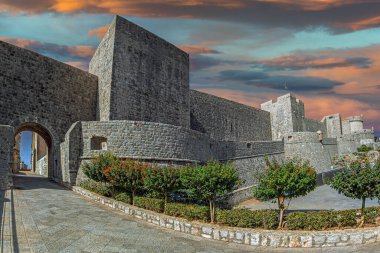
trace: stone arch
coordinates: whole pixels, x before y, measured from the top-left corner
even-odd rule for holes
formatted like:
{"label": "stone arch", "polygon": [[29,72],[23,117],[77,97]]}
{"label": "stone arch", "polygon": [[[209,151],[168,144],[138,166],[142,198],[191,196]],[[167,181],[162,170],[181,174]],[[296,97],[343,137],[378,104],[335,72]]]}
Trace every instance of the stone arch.
{"label": "stone arch", "polygon": [[11,124],[15,129],[15,136],[23,131],[31,131],[36,133],[42,137],[45,141],[48,147],[48,178],[55,180],[60,180],[59,166],[60,162],[59,137],[52,127],[48,123],[43,120],[41,120],[36,117],[20,117],[20,118],[11,122]]}

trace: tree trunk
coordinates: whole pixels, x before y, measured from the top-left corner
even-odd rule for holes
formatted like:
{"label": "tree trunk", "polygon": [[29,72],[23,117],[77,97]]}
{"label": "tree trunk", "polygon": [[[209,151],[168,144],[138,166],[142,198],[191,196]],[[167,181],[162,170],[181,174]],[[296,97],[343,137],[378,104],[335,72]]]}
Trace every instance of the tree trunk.
{"label": "tree trunk", "polygon": [[283,226],[284,210],[285,206],[284,208],[285,196],[279,196],[278,199],[278,205],[280,217],[279,218],[279,222],[278,229],[281,229]]}
{"label": "tree trunk", "polygon": [[135,190],[132,190],[131,200],[133,207],[135,204]]}
{"label": "tree trunk", "polygon": [[210,219],[211,223],[214,223],[215,221],[215,205],[214,200],[210,199],[209,201],[210,209]]}
{"label": "tree trunk", "polygon": [[364,196],[362,199],[361,215],[361,221],[359,225],[359,227],[363,227],[365,222],[365,203],[366,199]]}
{"label": "tree trunk", "polygon": [[166,210],[168,199],[168,194],[166,191],[164,194],[164,213]]}

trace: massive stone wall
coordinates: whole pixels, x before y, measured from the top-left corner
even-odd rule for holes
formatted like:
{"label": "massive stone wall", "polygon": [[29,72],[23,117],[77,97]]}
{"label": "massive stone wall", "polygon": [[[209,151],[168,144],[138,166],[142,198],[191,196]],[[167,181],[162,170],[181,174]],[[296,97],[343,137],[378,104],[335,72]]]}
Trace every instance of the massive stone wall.
{"label": "massive stone wall", "polygon": [[206,133],[212,138],[216,140],[239,141],[262,141],[271,140],[270,117],[269,113],[255,108],[244,105],[221,98],[197,91],[192,90],[190,91],[191,121],[191,128],[200,132]]}
{"label": "massive stone wall", "polygon": [[99,48],[91,61],[90,72],[105,77],[100,79],[100,120],[132,120],[164,123],[186,127],[190,127],[189,100],[189,55],[155,35],[121,17],[116,16]]}
{"label": "massive stone wall", "polygon": [[7,188],[8,184],[8,175],[11,168],[11,164],[13,157],[14,135],[14,128],[10,126],[8,126],[0,125],[0,190],[4,190]]}
{"label": "massive stone wall", "polygon": [[222,141],[218,142],[214,150],[216,158],[221,160],[230,159],[238,159],[269,154],[275,154],[284,152],[284,145],[282,141],[258,141],[252,142],[242,141],[238,142],[228,141]]}
{"label": "massive stone wall", "polygon": [[311,132],[293,132],[295,133],[288,134],[288,136],[284,138],[284,142],[285,158],[292,158],[305,159],[309,160],[311,165],[316,168],[318,174],[320,173],[328,171],[332,169],[333,159],[338,155],[338,151],[336,139],[332,138],[324,139],[320,141],[317,133]]}
{"label": "massive stone wall", "polygon": [[80,157],[82,156],[83,150],[82,127],[82,122],[75,122],[68,131],[65,136],[65,141],[60,144],[61,156],[62,179],[63,183],[71,185],[75,185],[78,171],[80,164]]}
{"label": "massive stone wall", "polygon": [[374,132],[371,130],[362,130],[362,132],[353,133],[349,134],[342,135],[338,140],[338,150],[341,155],[357,152],[357,148],[361,146],[362,145],[366,145],[371,146],[374,142]]}
{"label": "massive stone wall", "polygon": [[97,115],[97,120],[105,121],[110,120],[111,102],[111,87],[113,75],[114,55],[115,31],[115,22],[112,22],[107,32],[100,43],[97,49],[90,62],[89,67],[89,72],[97,76],[98,76],[98,92]]}
{"label": "massive stone wall", "polygon": [[106,142],[107,150],[111,151],[116,155],[122,157],[175,161],[177,160],[188,161],[207,161],[213,157],[211,149],[213,145],[207,135],[182,127],[159,123],[134,121],[119,121],[99,122],[93,121],[91,122],[82,122],[83,146],[83,157],[89,157],[104,151],[104,147],[95,145],[94,139],[102,139],[102,142]]}
{"label": "massive stone wall", "polygon": [[304,126],[303,131],[308,132],[315,132],[320,131],[325,134],[327,132],[325,123],[316,120],[305,118],[304,121]]}
{"label": "massive stone wall", "polygon": [[30,122],[38,123],[48,129],[51,135],[56,132],[57,136],[51,136],[58,141],[63,141],[66,132],[75,121],[82,120],[95,120],[96,113],[97,81],[97,77],[86,72],[43,56],[25,49],[22,49],[4,42],[0,41],[0,111],[0,124],[12,125],[18,127],[22,124]]}

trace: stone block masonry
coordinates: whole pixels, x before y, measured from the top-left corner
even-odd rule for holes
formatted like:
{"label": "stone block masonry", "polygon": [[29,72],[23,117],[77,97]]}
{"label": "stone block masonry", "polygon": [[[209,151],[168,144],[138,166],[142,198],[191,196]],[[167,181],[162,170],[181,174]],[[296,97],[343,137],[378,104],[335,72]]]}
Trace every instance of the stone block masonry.
{"label": "stone block masonry", "polygon": [[166,124],[149,122],[133,121],[114,121],[105,122],[82,122],[83,150],[82,156],[89,157],[104,151],[98,147],[94,146],[93,138],[102,138],[106,144],[108,150],[121,157],[129,157],[134,158],[164,160],[166,159],[204,162],[213,158],[210,146],[211,141],[206,135],[190,129]]}
{"label": "stone block masonry", "polygon": [[90,63],[90,72],[102,77],[99,81],[100,86],[99,101],[99,111],[101,115],[100,120],[131,120],[163,123],[185,127],[190,127],[189,100],[189,55],[178,48],[146,30],[120,17],[116,16],[107,33]]}
{"label": "stone block masonry", "polygon": [[0,190],[6,190],[8,186],[9,177],[9,173],[11,168],[11,164],[13,159],[13,155],[14,133],[14,128],[10,126],[8,126],[0,125]]}
{"label": "stone block masonry", "polygon": [[190,103],[191,109],[190,113],[191,121],[191,129],[208,134],[212,138],[219,141],[267,141],[272,140],[271,136],[270,119],[270,113],[265,111],[231,101],[221,98],[197,91],[191,90],[190,93]]}
{"label": "stone block masonry", "polygon": [[32,122],[37,123],[48,129],[51,135],[55,132],[57,136],[50,136],[58,142],[64,140],[65,133],[73,123],[79,120],[95,120],[96,116],[97,77],[86,72],[25,49],[22,49],[4,42],[0,41],[0,112],[0,124],[11,125],[17,128],[24,123]]}

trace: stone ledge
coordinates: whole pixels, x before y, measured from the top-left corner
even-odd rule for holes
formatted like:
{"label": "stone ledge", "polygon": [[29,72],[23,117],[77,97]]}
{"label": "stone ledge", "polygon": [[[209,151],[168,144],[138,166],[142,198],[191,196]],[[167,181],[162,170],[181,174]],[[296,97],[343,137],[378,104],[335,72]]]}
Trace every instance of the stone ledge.
{"label": "stone ledge", "polygon": [[223,241],[249,245],[254,246],[263,246],[293,248],[312,248],[331,247],[348,246],[362,244],[372,243],[380,241],[380,227],[341,230],[321,231],[288,231],[238,228],[229,227],[191,221],[180,218],[168,216],[164,214],[158,213],[132,206],[94,193],[73,185],[72,190],[77,193],[85,197],[109,207],[116,209],[126,214],[157,226],[213,240]]}

